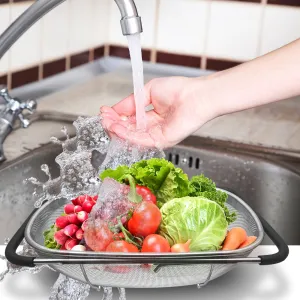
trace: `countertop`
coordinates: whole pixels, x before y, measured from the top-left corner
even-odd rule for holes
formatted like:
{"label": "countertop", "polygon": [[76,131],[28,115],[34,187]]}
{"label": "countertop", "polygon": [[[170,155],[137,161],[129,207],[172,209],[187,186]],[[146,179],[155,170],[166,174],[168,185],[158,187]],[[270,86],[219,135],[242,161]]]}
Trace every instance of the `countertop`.
{"label": "countertop", "polygon": [[[294,98],[232,114],[220,117],[207,123],[199,130],[194,135],[205,136],[218,139],[235,141],[244,143],[266,145],[264,146],[300,151],[300,98]],[[59,112],[90,116],[98,114],[99,108],[103,105],[113,105],[125,97],[132,93],[132,82],[131,73],[126,69],[120,68],[107,73],[98,75],[86,81],[53,93],[39,99],[38,107],[38,111],[55,111]],[[47,126],[40,127],[40,124],[34,124],[25,130],[18,130],[14,132],[9,136],[4,144],[4,148],[8,161],[27,151],[26,149],[32,149],[36,147],[41,143],[47,143],[52,135],[60,134],[61,125],[53,122],[48,122]],[[155,73],[145,73],[145,83],[158,75]],[[30,136],[38,137],[32,142]]]}
{"label": "countertop", "polygon": [[[294,300],[299,299],[300,293],[300,289],[298,276],[300,261],[300,246],[290,246],[290,256],[283,263],[269,266],[261,266],[257,264],[240,264],[230,272],[219,278],[208,283],[208,285],[198,290],[196,286],[192,286],[168,289],[126,289],[127,295],[127,300],[152,300],[161,299],[180,300],[184,299],[197,300],[263,300],[267,299],[278,300]],[[41,273],[34,275],[27,273],[23,273],[7,276],[0,284],[0,300],[47,300],[52,286],[56,280],[58,275],[52,271],[44,269]],[[272,246],[260,246],[253,251],[252,256],[254,257],[260,254],[266,254],[273,253],[277,250]],[[87,299],[100,299],[99,292],[92,291]],[[0,261],[0,273],[4,268],[5,264]],[[4,253],[4,246],[0,246],[0,254]],[[118,299],[116,290],[114,300]]]}

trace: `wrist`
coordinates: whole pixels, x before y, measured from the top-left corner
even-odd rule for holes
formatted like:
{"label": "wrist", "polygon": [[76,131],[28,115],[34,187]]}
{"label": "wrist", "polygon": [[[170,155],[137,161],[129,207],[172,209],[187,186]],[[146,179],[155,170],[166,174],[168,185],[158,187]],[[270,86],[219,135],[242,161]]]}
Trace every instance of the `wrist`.
{"label": "wrist", "polygon": [[193,108],[193,114],[195,114],[201,126],[205,123],[223,114],[222,106],[220,105],[222,100],[218,94],[217,85],[219,73],[214,73],[216,74],[194,78],[190,78],[188,83],[184,89],[182,97],[183,101],[188,101],[189,105]]}

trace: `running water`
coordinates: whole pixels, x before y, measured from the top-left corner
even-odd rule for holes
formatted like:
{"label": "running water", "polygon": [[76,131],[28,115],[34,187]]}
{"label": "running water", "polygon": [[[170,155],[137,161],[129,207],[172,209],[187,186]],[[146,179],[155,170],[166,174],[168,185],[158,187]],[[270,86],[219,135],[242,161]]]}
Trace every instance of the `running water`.
{"label": "running water", "polygon": [[146,131],[146,117],[145,108],[146,98],[144,88],[144,83],[143,64],[141,47],[140,34],[136,34],[127,36],[130,55],[132,67],[133,85],[134,89],[134,94],[136,110],[136,131]]}

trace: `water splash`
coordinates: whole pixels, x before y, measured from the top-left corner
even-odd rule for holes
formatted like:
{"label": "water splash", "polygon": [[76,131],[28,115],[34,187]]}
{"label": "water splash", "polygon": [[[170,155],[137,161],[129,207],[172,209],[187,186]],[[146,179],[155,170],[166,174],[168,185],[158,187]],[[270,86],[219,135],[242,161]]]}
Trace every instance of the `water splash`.
{"label": "water splash", "polygon": [[[4,280],[5,276],[9,274],[13,275],[22,272],[27,272],[32,274],[36,274],[40,272],[41,270],[45,268],[50,268],[46,265],[40,265],[33,267],[22,267],[17,265],[11,264],[11,263],[7,261],[5,256],[0,255],[0,259],[6,261],[7,263],[6,270],[0,273],[0,281]],[[24,239],[21,244],[23,246],[22,250],[17,252],[19,255],[24,256],[32,257],[33,256],[37,256],[37,254],[34,249],[29,246]]]}
{"label": "water splash", "polygon": [[48,178],[48,181],[52,179],[51,174],[49,168],[47,164],[43,164],[41,167],[41,170],[45,173]]}
{"label": "water splash", "polygon": [[112,288],[110,287],[103,287],[103,295],[102,300],[111,300],[113,299],[113,295]]}
{"label": "water splash", "polygon": [[90,290],[90,286],[88,285],[68,277],[62,274],[60,274],[57,280],[51,290],[49,300],[84,300],[89,296]]}

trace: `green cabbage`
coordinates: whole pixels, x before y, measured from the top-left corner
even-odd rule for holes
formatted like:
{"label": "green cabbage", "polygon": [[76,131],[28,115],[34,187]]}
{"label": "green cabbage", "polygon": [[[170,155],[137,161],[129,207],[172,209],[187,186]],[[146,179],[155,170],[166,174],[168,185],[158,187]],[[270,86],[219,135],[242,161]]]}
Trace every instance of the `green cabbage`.
{"label": "green cabbage", "polygon": [[215,202],[203,197],[185,197],[174,199],[164,204],[161,209],[162,216],[162,220],[159,231],[159,234],[167,239],[171,246],[178,243],[184,243],[191,239],[190,250],[194,252],[201,251],[210,251],[219,250],[226,236],[228,224],[223,210],[221,206]]}
{"label": "green cabbage", "polygon": [[230,224],[236,220],[236,213],[234,212],[230,212],[228,209],[225,204],[227,200],[228,196],[227,193],[223,192],[224,191],[217,190],[215,183],[210,179],[201,174],[202,175],[193,176],[190,181],[189,190],[189,196],[195,197],[197,196],[204,197],[217,203],[223,208],[228,224]]}

